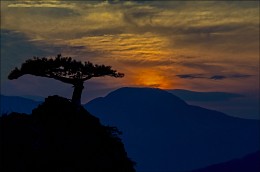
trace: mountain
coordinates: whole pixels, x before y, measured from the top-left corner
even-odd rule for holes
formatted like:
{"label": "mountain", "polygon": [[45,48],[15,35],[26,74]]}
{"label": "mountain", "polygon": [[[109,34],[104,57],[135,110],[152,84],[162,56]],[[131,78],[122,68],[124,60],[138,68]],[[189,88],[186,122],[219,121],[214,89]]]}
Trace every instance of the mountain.
{"label": "mountain", "polygon": [[30,114],[34,108],[35,108],[41,103],[40,101],[36,101],[26,98],[15,96],[7,96],[1,95],[0,98],[1,108],[1,112],[0,116],[3,114],[14,112]]}
{"label": "mountain", "polygon": [[260,151],[258,151],[253,153],[252,153],[241,158],[218,164],[215,164],[201,169],[191,171],[193,172],[259,172],[260,170]]}
{"label": "mountain", "polygon": [[1,150],[0,163],[0,171],[9,172],[44,172],[48,171],[65,172],[83,172],[81,171],[98,172],[112,171],[115,172],[135,172],[134,166],[134,162],[128,158],[122,142],[119,136],[120,132],[114,127],[105,126],[100,123],[99,119],[93,116],[82,107],[76,106],[67,99],[56,96],[50,96],[29,115],[17,113],[12,113],[6,116],[0,117],[0,144]]}
{"label": "mountain", "polygon": [[186,101],[206,102],[211,101],[222,101],[229,100],[235,98],[239,98],[244,97],[243,95],[234,93],[222,92],[199,92],[187,90],[177,89],[173,89],[175,90],[165,90],[181,98]]}
{"label": "mountain", "polygon": [[188,103],[194,105],[203,107],[209,109],[213,109],[225,113],[234,117],[244,118],[251,119],[260,119],[259,114],[259,98],[258,94],[250,93],[243,93],[243,95],[235,93],[225,92],[201,92],[186,90],[179,89],[176,89],[172,90],[166,90],[174,95],[179,97],[184,100]]}
{"label": "mountain", "polygon": [[25,95],[21,96],[21,97],[33,100],[39,102],[44,102],[45,98],[40,96],[28,95]]}
{"label": "mountain", "polygon": [[122,139],[125,144],[129,157],[133,159],[137,162],[137,171],[151,172],[156,171],[184,171],[202,168],[203,167],[241,157],[249,153],[259,150],[260,141],[259,134],[259,120],[250,120],[231,117],[223,113],[195,106],[191,106],[169,92],[158,89],[146,88],[122,88],[108,94],[106,97],[95,99],[84,106],[90,112],[101,119],[102,123],[109,125],[117,126],[123,133]]}

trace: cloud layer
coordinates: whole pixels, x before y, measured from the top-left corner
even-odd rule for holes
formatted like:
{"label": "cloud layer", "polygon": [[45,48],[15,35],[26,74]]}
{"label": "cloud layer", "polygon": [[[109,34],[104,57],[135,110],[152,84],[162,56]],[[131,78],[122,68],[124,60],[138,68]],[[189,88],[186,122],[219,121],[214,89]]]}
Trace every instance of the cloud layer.
{"label": "cloud layer", "polygon": [[[228,89],[235,86],[238,90],[248,90],[255,89],[255,83],[259,75],[256,69],[259,69],[259,15],[258,2],[246,1],[233,2],[229,1],[166,1],[162,2],[158,1],[60,1],[7,1],[1,2],[1,29],[9,33],[5,36],[8,41],[4,41],[1,47],[4,57],[1,64],[4,68],[3,77],[7,75],[8,71],[15,66],[19,66],[23,60],[35,55],[40,56],[62,54],[66,56],[72,56],[80,60],[89,60],[95,63],[102,63],[110,65],[126,74],[125,78],[121,80],[121,85],[140,86],[150,86],[162,88],[180,88],[205,90],[218,89]],[[207,78],[202,80],[183,80],[183,78],[189,79],[200,78]],[[248,85],[241,83],[238,78],[248,81]],[[10,33],[20,33],[15,35]]]}
{"label": "cloud layer", "polygon": [[216,75],[208,76],[204,74],[178,74],[180,75],[175,75],[178,77],[184,79],[207,79],[216,80],[231,79],[238,79],[251,77],[251,75],[244,74],[240,74],[224,75]]}

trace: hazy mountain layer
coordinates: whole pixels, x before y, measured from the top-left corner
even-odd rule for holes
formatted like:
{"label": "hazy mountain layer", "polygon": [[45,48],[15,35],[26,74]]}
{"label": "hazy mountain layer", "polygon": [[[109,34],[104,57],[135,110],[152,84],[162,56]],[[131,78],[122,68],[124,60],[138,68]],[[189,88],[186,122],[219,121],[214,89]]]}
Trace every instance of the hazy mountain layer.
{"label": "hazy mountain layer", "polygon": [[103,98],[98,98],[85,105],[88,110],[95,115],[100,118],[103,123],[116,126],[124,132],[123,139],[130,157],[136,160],[137,164],[137,169],[141,171],[174,171],[195,169],[241,157],[259,149],[259,121],[255,120],[249,120],[231,117],[222,113],[186,104],[183,100],[167,92],[158,89],[140,88],[121,88],[111,93]]}

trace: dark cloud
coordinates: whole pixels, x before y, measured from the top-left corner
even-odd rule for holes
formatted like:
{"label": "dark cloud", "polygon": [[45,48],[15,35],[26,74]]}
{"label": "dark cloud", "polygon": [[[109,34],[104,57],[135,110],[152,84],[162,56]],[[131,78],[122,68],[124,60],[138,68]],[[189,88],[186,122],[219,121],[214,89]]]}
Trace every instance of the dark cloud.
{"label": "dark cloud", "polygon": [[175,75],[178,77],[184,79],[189,79],[202,78],[206,78],[202,75],[204,74],[181,74],[179,75]]}
{"label": "dark cloud", "polygon": [[212,76],[208,79],[218,80],[222,80],[228,78],[226,76],[220,75],[216,75]]}
{"label": "dark cloud", "polygon": [[[52,18],[66,18],[71,17],[80,16],[80,13],[72,9],[60,7],[57,5],[55,8],[53,7],[44,6],[40,7],[33,7],[33,5],[41,5],[42,3],[30,1],[23,1],[19,3],[12,3],[9,9],[8,7],[8,13],[12,14],[13,13],[29,14],[33,14],[35,16],[52,16]],[[24,5],[26,5],[28,2],[28,5],[32,5],[32,7],[30,7],[11,8],[13,6],[18,5],[18,7],[19,7],[19,4]],[[61,3],[60,6],[62,5]],[[32,2],[34,3],[31,3]],[[44,5],[44,2],[43,3]]]}
{"label": "dark cloud", "polygon": [[[137,3],[141,3],[140,4],[144,3],[148,1],[148,2],[151,1],[155,1],[153,0],[107,0],[107,2],[111,4],[115,4],[122,3],[130,1]],[[92,1],[94,0],[86,0],[87,2]],[[68,0],[66,1],[70,1],[72,0]]]}
{"label": "dark cloud", "polygon": [[234,74],[232,75],[227,76],[219,75],[215,75],[210,77],[209,79],[217,80],[221,80],[229,78],[232,79],[232,78],[236,79],[237,78],[247,78],[252,76],[253,75],[239,74]]}
{"label": "dark cloud", "polygon": [[251,75],[243,74],[239,74],[223,75],[215,75],[209,76],[205,74],[178,74],[180,75],[175,75],[178,77],[184,79],[199,79],[197,78],[202,79],[200,78],[206,79],[217,80],[232,79],[247,78],[253,76]]}
{"label": "dark cloud", "polygon": [[131,59],[120,59],[119,62],[120,62],[127,65],[134,66],[146,67],[163,66],[168,66],[176,63],[169,59],[161,60],[151,60],[143,59],[145,60]]}

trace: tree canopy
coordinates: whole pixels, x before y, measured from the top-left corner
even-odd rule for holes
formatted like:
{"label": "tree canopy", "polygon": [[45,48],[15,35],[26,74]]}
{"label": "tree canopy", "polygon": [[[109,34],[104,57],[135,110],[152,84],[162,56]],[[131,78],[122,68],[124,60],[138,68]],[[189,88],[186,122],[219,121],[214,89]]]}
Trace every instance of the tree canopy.
{"label": "tree canopy", "polygon": [[74,84],[76,80],[84,81],[88,80],[94,77],[108,76],[115,77],[123,77],[124,75],[123,73],[119,73],[115,70],[113,70],[111,66],[100,65],[94,64],[88,61],[83,63],[79,61],[74,60],[70,57],[63,57],[59,54],[55,59],[49,58],[45,58],[33,57],[33,59],[26,60],[25,63],[22,64],[20,69],[16,68],[9,74],[8,78],[12,80],[12,79],[16,79],[24,75],[29,74],[37,76],[52,78],[59,80],[65,83]]}
{"label": "tree canopy", "polygon": [[124,76],[124,74],[120,73],[115,70],[113,70],[111,66],[100,65],[94,64],[88,61],[83,63],[74,59],[70,57],[62,57],[60,53],[54,58],[50,58],[42,57],[44,58],[34,57],[31,59],[27,60],[22,64],[20,69],[16,68],[10,73],[8,77],[10,80],[19,78],[24,75],[29,74],[36,76],[52,78],[61,81],[65,83],[72,84],[74,87],[72,98],[72,102],[76,104],[80,105],[81,95],[84,88],[83,83],[88,80],[94,77],[111,76],[111,77],[120,78]]}

